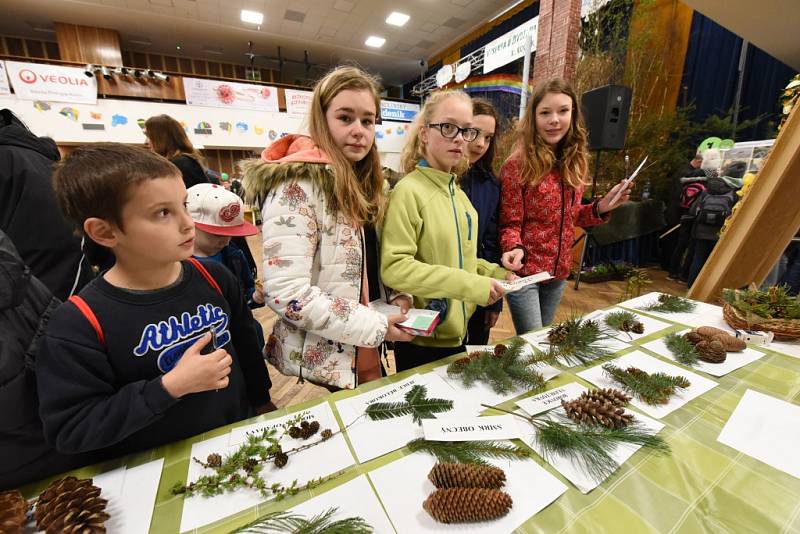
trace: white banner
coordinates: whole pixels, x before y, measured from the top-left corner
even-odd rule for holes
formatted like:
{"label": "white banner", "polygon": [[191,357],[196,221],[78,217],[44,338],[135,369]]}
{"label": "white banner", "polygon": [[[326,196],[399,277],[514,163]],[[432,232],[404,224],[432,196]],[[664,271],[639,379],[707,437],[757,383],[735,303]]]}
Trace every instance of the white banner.
{"label": "white banner", "polygon": [[0,94],[10,94],[10,88],[9,83],[4,64],[4,62],[0,62]]}
{"label": "white banner", "polygon": [[65,67],[45,64],[24,63],[8,61],[6,63],[11,84],[18,97],[27,100],[34,100],[94,104],[97,100],[97,84],[94,76],[88,77],[82,68]]}
{"label": "white banner", "polygon": [[526,39],[528,35],[532,35],[532,43],[531,52],[536,51],[538,24],[538,15],[513,30],[496,39],[484,46],[484,54],[483,73],[486,74],[523,56],[525,52]]}
{"label": "white banner", "polygon": [[191,105],[272,112],[278,112],[279,108],[276,87],[205,79],[183,78],[186,103]]}
{"label": "white banner", "polygon": [[310,107],[313,93],[308,91],[285,89],[286,111],[289,116],[299,118],[305,118]]}

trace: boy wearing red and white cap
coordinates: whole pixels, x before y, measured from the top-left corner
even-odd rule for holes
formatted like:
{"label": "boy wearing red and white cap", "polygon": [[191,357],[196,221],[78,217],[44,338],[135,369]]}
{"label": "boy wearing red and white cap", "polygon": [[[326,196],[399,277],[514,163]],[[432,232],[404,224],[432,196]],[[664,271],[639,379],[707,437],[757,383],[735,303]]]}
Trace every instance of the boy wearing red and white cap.
{"label": "boy wearing red and white cap", "polygon": [[239,196],[216,184],[205,183],[193,186],[187,190],[187,206],[189,213],[195,224],[195,240],[194,257],[216,260],[227,266],[239,280],[242,287],[243,294],[250,308],[264,307],[264,296],[262,290],[256,286],[244,253],[231,242],[231,237],[255,235],[258,231],[255,225],[245,220],[243,216],[244,210],[243,204]]}

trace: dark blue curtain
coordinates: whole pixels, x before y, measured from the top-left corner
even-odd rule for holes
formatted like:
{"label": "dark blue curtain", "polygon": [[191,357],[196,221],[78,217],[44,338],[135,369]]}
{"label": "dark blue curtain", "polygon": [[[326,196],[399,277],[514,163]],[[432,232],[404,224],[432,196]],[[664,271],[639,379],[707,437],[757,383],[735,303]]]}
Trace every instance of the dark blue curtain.
{"label": "dark blue curtain", "polygon": [[[743,42],[741,38],[695,10],[693,18],[687,53],[684,66],[683,84],[684,90],[682,105],[694,104],[693,120],[701,121],[714,114],[724,115],[733,107],[735,98],[739,58]],[[739,116],[740,122],[767,114],[766,118],[760,121],[756,126],[738,134],[736,141],[756,140],[773,137],[780,111],[778,101],[781,91],[795,73],[792,69],[750,43],[746,57]]]}

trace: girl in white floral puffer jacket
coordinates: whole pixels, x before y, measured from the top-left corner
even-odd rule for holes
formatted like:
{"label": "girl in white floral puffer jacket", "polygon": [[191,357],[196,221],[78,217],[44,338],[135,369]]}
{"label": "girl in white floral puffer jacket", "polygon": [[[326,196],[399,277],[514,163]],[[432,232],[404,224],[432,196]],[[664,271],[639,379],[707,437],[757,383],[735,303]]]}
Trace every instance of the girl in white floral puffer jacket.
{"label": "girl in white floral puffer jacket", "polygon": [[[354,388],[360,383],[380,377],[380,360],[377,349],[386,340],[411,340],[410,336],[393,325],[406,319],[404,315],[386,316],[369,308],[367,303],[380,297],[376,227],[382,218],[386,201],[379,157],[375,143],[375,122],[379,105],[379,89],[375,79],[355,67],[339,67],[323,78],[315,87],[309,117],[311,137],[292,135],[283,137],[264,150],[260,160],[243,162],[244,185],[249,201],[262,205],[264,248],[264,286],[266,303],[280,316],[266,345],[266,358],[283,373],[300,377],[330,388]],[[410,297],[400,297],[393,302],[408,310]]]}

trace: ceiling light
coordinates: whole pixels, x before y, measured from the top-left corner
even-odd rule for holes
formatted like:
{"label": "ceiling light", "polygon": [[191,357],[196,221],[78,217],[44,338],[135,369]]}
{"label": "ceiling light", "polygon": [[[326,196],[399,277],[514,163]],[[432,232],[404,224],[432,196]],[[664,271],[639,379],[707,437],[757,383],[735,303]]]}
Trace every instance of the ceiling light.
{"label": "ceiling light", "polygon": [[163,73],[159,71],[155,71],[151,76],[160,81],[165,81],[163,82],[169,81],[169,75]]}
{"label": "ceiling light", "polygon": [[379,48],[383,46],[386,40],[386,39],[381,37],[375,36],[370,36],[365,42],[366,45],[372,47]]}
{"label": "ceiling light", "polygon": [[252,11],[246,10],[241,10],[241,18],[242,22],[250,23],[258,25],[261,25],[263,21],[263,14],[259,12]]}
{"label": "ceiling light", "polygon": [[144,76],[144,71],[142,70],[134,70],[134,77],[137,78],[142,78],[143,74]]}
{"label": "ceiling light", "polygon": [[85,68],[85,75],[90,78],[91,78],[95,77],[95,73],[97,69],[96,65],[91,64],[87,64]]}
{"label": "ceiling light", "polygon": [[410,19],[409,15],[397,12],[393,12],[385,19],[385,23],[396,26],[401,27],[406,24],[406,22]]}
{"label": "ceiling light", "polygon": [[180,46],[182,45],[176,45],[176,50],[180,51],[182,47]]}
{"label": "ceiling light", "polygon": [[100,71],[102,75],[106,80],[110,80],[112,77],[111,71],[105,66],[100,66]]}

